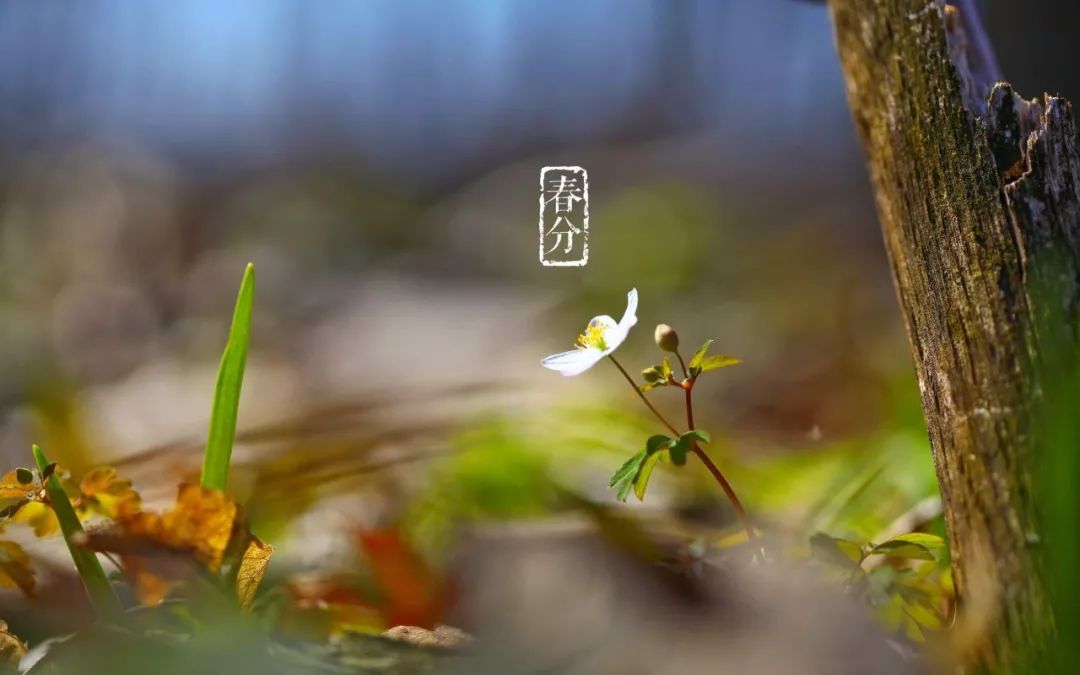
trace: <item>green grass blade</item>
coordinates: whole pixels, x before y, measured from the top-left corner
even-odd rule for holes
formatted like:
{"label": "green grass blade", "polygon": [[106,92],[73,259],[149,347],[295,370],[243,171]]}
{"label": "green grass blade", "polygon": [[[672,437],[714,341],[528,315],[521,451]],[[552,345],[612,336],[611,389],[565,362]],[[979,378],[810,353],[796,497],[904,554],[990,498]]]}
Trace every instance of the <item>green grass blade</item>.
{"label": "green grass blade", "polygon": [[202,470],[201,484],[208,489],[226,490],[229,464],[235,435],[237,414],[250,336],[255,281],[253,264],[249,263],[246,267],[238,295],[229,336],[220,364],[215,389],[215,394]]}
{"label": "green grass blade", "polygon": [[[77,543],[84,531],[67,494],[54,474],[46,481],[44,486],[58,521],[63,536],[75,565],[95,609],[99,614],[110,615],[119,613],[122,609],[122,605],[94,552],[81,547]],[[49,462],[40,447],[35,444],[31,448],[39,472],[44,473]]]}

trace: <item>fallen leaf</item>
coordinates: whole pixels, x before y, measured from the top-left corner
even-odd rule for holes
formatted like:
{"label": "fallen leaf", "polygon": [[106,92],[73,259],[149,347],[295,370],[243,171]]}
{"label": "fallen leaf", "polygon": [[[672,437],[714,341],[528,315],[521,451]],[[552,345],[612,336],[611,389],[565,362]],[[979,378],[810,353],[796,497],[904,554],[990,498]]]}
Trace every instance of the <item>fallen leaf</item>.
{"label": "fallen leaf", "polygon": [[130,480],[120,477],[113,467],[98,467],[87,473],[80,482],[79,489],[80,494],[77,500],[77,507],[80,511],[97,513],[110,518],[117,518],[122,513],[137,511],[140,505],[140,496],[133,488]]}
{"label": "fallen leaf", "polygon": [[29,596],[33,596],[36,584],[35,572],[30,565],[29,557],[23,548],[14,542],[8,541],[0,541],[0,587],[7,588],[17,587]]}
{"label": "fallen leaf", "polygon": [[449,597],[446,587],[422,558],[409,544],[396,529],[358,532],[359,547],[369,563],[374,580],[383,594],[383,602],[379,609],[387,626],[408,625],[432,629],[438,623],[447,608]]}
{"label": "fallen leaf", "polygon": [[9,631],[8,626],[4,621],[0,620],[0,660],[5,661],[12,665],[17,665],[21,659],[27,652],[27,645],[16,636]]}
{"label": "fallen leaf", "polygon": [[249,607],[255,596],[258,587],[268,566],[273,550],[272,546],[253,536],[243,554],[237,574],[237,598],[242,608]]}
{"label": "fallen leaf", "polygon": [[25,523],[31,527],[38,538],[50,536],[59,532],[59,524],[52,508],[48,505],[39,501],[28,501],[11,517],[12,521]]}
{"label": "fallen leaf", "polygon": [[163,513],[148,512],[137,508],[120,510],[113,525],[85,535],[84,544],[93,550],[118,553],[139,600],[146,605],[158,604],[174,585],[190,577],[196,570],[193,563],[197,562],[214,573],[219,572],[225,551],[235,534],[246,534],[238,506],[222,492],[187,483],[180,485],[175,506]]}
{"label": "fallen leaf", "polygon": [[17,471],[12,470],[0,477],[0,500],[16,499],[20,500],[30,498],[33,496],[35,488],[33,485],[27,485],[23,484],[18,480]]}

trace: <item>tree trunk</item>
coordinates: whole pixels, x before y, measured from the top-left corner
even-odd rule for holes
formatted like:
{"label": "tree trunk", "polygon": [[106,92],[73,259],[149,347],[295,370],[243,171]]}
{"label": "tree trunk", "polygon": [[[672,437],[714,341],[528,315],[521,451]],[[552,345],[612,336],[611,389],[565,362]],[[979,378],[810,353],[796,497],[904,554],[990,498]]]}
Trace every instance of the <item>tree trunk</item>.
{"label": "tree trunk", "polygon": [[934,0],[829,0],[852,115],[865,150],[885,240],[913,355],[946,516],[958,595],[986,630],[978,655],[999,672],[1014,672],[1046,652],[1053,634],[1047,582],[1039,552],[1042,537],[1033,486],[1040,449],[1040,402],[1047,365],[1073,351],[1080,259],[1080,170],[1069,102],[1049,95],[1042,101],[1024,101],[1005,83],[994,84],[996,66],[968,1],[960,11]]}

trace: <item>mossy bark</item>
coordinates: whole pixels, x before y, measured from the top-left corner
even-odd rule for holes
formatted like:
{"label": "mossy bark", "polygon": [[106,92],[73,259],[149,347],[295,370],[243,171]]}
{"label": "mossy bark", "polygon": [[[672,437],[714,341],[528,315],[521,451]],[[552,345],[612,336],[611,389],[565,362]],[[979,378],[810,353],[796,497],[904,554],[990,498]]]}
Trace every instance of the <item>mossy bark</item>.
{"label": "mossy bark", "polygon": [[1059,97],[1024,102],[1006,83],[993,83],[981,45],[976,18],[935,0],[829,0],[853,118],[867,157],[883,233],[910,341],[943,500],[958,593],[976,626],[981,624],[980,657],[996,671],[1009,672],[1045,653],[1053,632],[1045,575],[1039,555],[1041,538],[1035,482],[1040,446],[1041,375],[1049,362],[1072,354],[1080,268],[1080,171],[1070,104]]}

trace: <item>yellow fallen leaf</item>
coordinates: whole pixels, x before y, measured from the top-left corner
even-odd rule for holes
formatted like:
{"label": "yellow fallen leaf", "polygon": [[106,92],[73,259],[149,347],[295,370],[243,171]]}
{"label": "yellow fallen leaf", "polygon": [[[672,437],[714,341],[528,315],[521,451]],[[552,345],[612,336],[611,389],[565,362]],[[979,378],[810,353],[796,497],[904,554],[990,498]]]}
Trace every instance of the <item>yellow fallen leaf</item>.
{"label": "yellow fallen leaf", "polygon": [[214,572],[218,571],[226,548],[232,536],[238,513],[237,505],[221,492],[207,489],[195,484],[182,484],[179,489],[177,501],[173,508],[162,514],[143,511],[136,511],[118,514],[117,522],[125,535],[132,537],[144,537],[169,548],[192,551],[197,559]]}
{"label": "yellow fallen leaf", "polygon": [[120,477],[113,467],[98,467],[87,473],[80,482],[79,489],[80,494],[77,500],[77,507],[80,511],[99,514],[111,518],[117,518],[121,513],[137,511],[140,505],[140,496],[133,488],[130,480]]}
{"label": "yellow fallen leaf", "polygon": [[30,565],[29,557],[22,547],[12,541],[0,541],[0,587],[7,588],[17,587],[29,596],[33,596],[36,584],[35,572]]}
{"label": "yellow fallen leaf", "polygon": [[35,536],[40,537],[50,536],[59,532],[59,525],[52,507],[38,501],[29,501],[19,508],[12,518],[13,521],[25,523],[33,529]]}
{"label": "yellow fallen leaf", "polygon": [[249,607],[255,596],[258,587],[268,566],[273,550],[272,546],[253,536],[243,554],[237,573],[237,598],[242,608]]}
{"label": "yellow fallen leaf", "polygon": [[0,500],[11,500],[32,498],[37,486],[30,484],[22,484],[17,480],[17,471],[11,471],[0,477]]}
{"label": "yellow fallen leaf", "polygon": [[248,542],[239,570],[244,576],[243,582],[238,575],[238,596],[242,603],[252,598],[268,562],[271,548],[250,536],[238,506],[222,492],[191,484],[182,484],[179,489],[176,504],[164,513],[142,511],[136,507],[119,509],[113,526],[86,534],[85,545],[94,550],[114,552],[120,554],[126,574],[133,584],[136,595],[143,604],[152,605],[159,603],[174,585],[192,576],[196,570],[194,564],[202,565],[214,573],[220,572],[223,558],[231,542]]}

